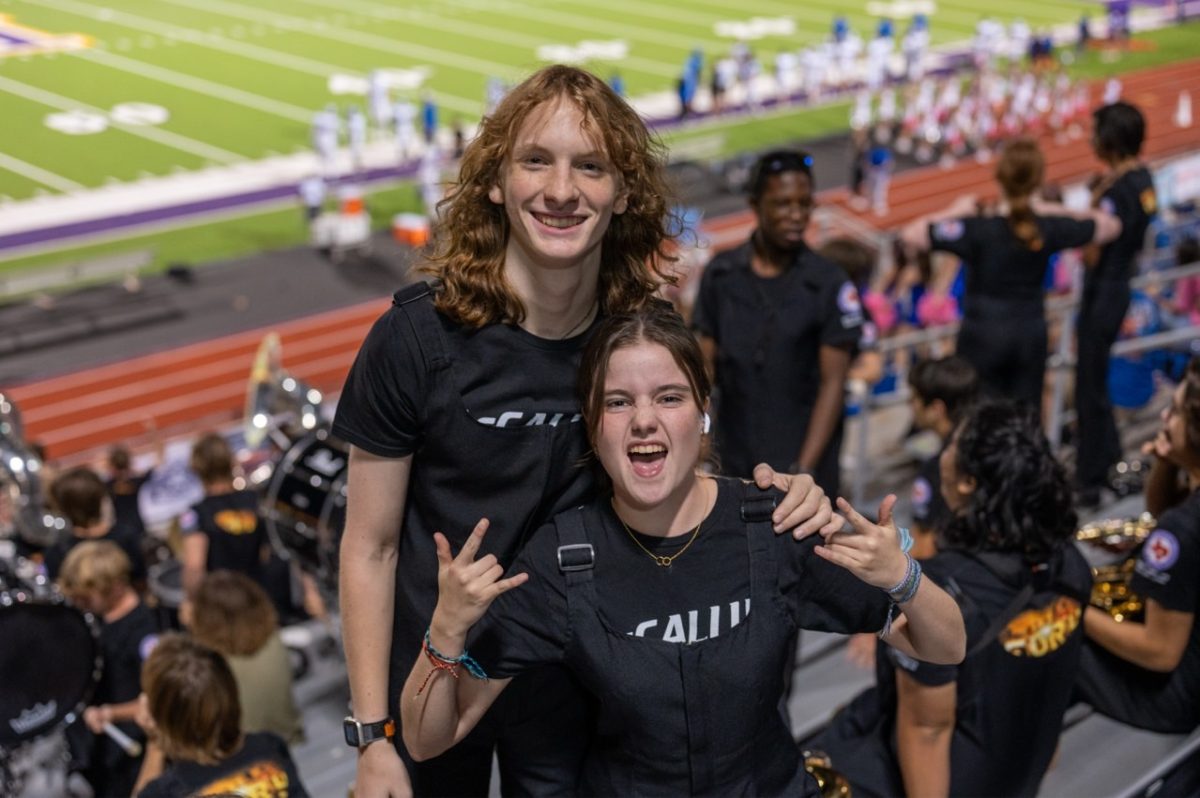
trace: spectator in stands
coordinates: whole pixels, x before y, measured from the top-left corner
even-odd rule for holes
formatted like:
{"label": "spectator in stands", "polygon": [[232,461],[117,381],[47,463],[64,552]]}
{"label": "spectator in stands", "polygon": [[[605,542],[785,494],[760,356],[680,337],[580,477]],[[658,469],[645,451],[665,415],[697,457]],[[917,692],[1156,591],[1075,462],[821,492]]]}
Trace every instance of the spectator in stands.
{"label": "spectator in stands", "polygon": [[86,540],[108,540],[118,545],[130,561],[130,579],[137,590],[144,588],[147,573],[140,535],[135,530],[116,522],[112,501],[102,480],[91,468],[80,466],[65,471],[52,484],[50,493],[55,509],[65,517],[71,528],[67,536],[45,552],[45,563],[48,574],[52,579],[56,578],[67,554],[73,547]]}
{"label": "spectator in stands", "polygon": [[913,249],[952,252],[964,261],[966,283],[962,321],[956,350],[977,369],[983,391],[991,396],[1011,398],[1040,409],[1047,351],[1047,329],[1043,304],[1044,282],[1050,255],[1065,248],[1108,243],[1120,232],[1120,223],[1110,214],[1097,209],[1078,213],[1034,199],[1044,174],[1044,159],[1035,141],[1021,138],[1006,145],[995,172],[1004,199],[994,211],[982,211],[974,196],[963,196],[945,211],[919,218],[905,227],[900,236]]}
{"label": "spectator in stands", "polygon": [[269,732],[243,733],[237,687],[231,670],[219,653],[180,635],[165,635],[147,661],[142,674],[142,711],[139,718],[155,742],[147,753],[147,762],[139,778],[139,798],[174,798],[185,795],[264,795],[307,798],[308,794],[300,780],[297,768],[283,740]]}
{"label": "spectator in stands", "polygon": [[[575,466],[588,450],[574,389],[580,355],[597,317],[632,310],[654,297],[669,259],[668,197],[662,153],[636,112],[598,78],[577,68],[551,65],[509,91],[466,148],[457,182],[446,201],[433,264],[440,285],[406,288],[369,334],[345,384],[333,430],[351,445],[347,516],[340,557],[341,608],[354,715],[347,736],[359,743],[356,793],[362,796],[404,792],[409,772],[387,739],[389,723],[399,708],[400,688],[416,657],[437,597],[435,530],[461,545],[480,516],[491,519],[488,549],[509,565],[532,531],[561,509],[576,506],[595,492],[590,473]],[[472,737],[441,757],[410,768],[417,794],[487,794],[496,743],[504,793],[573,793],[593,722],[584,695],[562,669],[546,669],[517,681]],[[809,478],[778,478],[793,490],[775,513],[779,528],[806,534],[828,525],[831,508]],[[776,475],[757,470],[764,486]]]}
{"label": "spectator in stands", "polygon": [[[1187,325],[1200,325],[1200,275],[1194,275],[1177,280],[1175,291],[1175,312],[1181,316]],[[1195,238],[1189,237],[1182,240],[1177,246],[1176,259],[1178,267],[1200,263],[1200,242]]]}
{"label": "spectator in stands", "polygon": [[1200,358],[1193,358],[1163,415],[1162,425],[1149,448],[1155,459],[1146,488],[1147,509],[1158,517],[1157,527],[1143,544],[1129,588],[1144,599],[1144,619],[1118,622],[1101,609],[1089,607],[1085,619],[1089,644],[1085,649],[1078,682],[1080,696],[1101,713],[1137,727],[1166,733],[1186,733],[1200,725],[1200,626],[1194,622],[1200,607]]}
{"label": "spectator in stands", "polygon": [[[891,495],[880,506],[881,525],[874,525],[841,501],[855,533],[830,532],[818,547],[776,537],[768,526],[769,496],[743,480],[710,477],[699,470],[707,443],[710,383],[698,343],[673,308],[650,303],[633,313],[612,315],[601,324],[582,356],[579,389],[586,429],[608,489],[585,505],[563,512],[532,537],[506,577],[491,555],[476,559],[488,527],[482,520],[455,557],[445,536],[437,535],[439,595],[422,650],[404,686],[402,719],[405,741],[416,756],[434,756],[464,736],[515,675],[548,662],[560,662],[577,675],[600,706],[599,734],[585,764],[581,795],[802,795],[815,788],[780,710],[785,663],[790,663],[797,626],[841,632],[875,630],[909,655],[932,661],[958,662],[965,638],[958,609],[944,592],[922,581],[919,566],[902,550],[902,536],[890,521]],[[486,614],[487,626],[473,641],[477,663],[464,651],[468,634]],[[899,605],[904,619],[889,620]]]}
{"label": "spectator in stands", "polygon": [[[112,502],[116,521],[143,536],[147,531],[140,510],[139,501],[141,488],[153,477],[153,468],[140,472],[134,471],[131,453],[125,444],[116,444],[110,448],[107,456],[108,476],[106,483],[107,492]],[[159,453],[159,461],[163,460],[160,446]],[[152,420],[149,428],[154,429]]]}
{"label": "spectator in stands", "polygon": [[978,398],[979,381],[975,369],[961,356],[951,355],[938,359],[928,359],[917,362],[909,371],[910,402],[914,424],[919,429],[933,431],[942,443],[939,453],[922,463],[911,490],[911,504],[914,527],[914,556],[923,559],[933,556],[937,550],[937,533],[953,518],[942,494],[939,461],[950,441],[952,433]]}
{"label": "spectator in stands", "polygon": [[197,589],[205,574],[218,570],[229,570],[243,573],[262,584],[265,578],[265,568],[270,556],[269,546],[258,513],[258,495],[251,491],[235,488],[234,458],[228,443],[221,435],[211,431],[197,439],[193,446],[189,465],[204,486],[205,497],[180,518],[180,528],[183,535],[182,564],[183,588],[190,594]]}
{"label": "spectator in stands", "polygon": [[108,540],[84,541],[70,550],[62,566],[59,582],[61,590],[73,603],[96,616],[102,623],[99,640],[103,661],[100,680],[80,723],[70,728],[67,735],[73,757],[96,796],[131,795],[143,757],[130,755],[105,734],[105,725],[111,723],[132,739],[141,742],[146,738],[136,723],[141,667],[157,642],[159,630],[153,612],[142,603],[130,584],[130,560],[118,545]]}
{"label": "spectator in stands", "polygon": [[1005,795],[1033,796],[1054,754],[1084,640],[1082,621],[1091,588],[1091,572],[1073,543],[1076,524],[1068,481],[1030,409],[1011,403],[987,403],[970,410],[941,457],[942,495],[954,516],[943,532],[941,551],[925,563],[925,572],[955,596],[963,611],[968,638],[966,659],[958,666],[938,666],[915,660],[889,646],[879,646],[876,686],[859,695],[811,744],[830,754],[834,765],[849,778],[855,796]]}
{"label": "spectator in stands", "polygon": [[243,574],[230,571],[216,571],[205,576],[189,602],[185,603],[182,618],[196,641],[217,651],[225,657],[235,677],[242,711],[242,729],[247,732],[271,731],[291,744],[303,741],[303,724],[292,695],[292,676],[288,653],[280,638],[278,617],[269,597],[256,582]]}
{"label": "spectator in stands", "polygon": [[747,243],[715,256],[703,273],[692,320],[718,391],[715,431],[718,457],[724,474],[747,477],[756,463],[765,461],[777,470],[810,474],[829,496],[839,495],[839,429],[843,421],[845,380],[864,320],[858,289],[838,267],[817,255],[804,241],[814,205],[811,155],[782,149],[763,155],[752,168],[747,189],[758,226]]}
{"label": "spectator in stands", "polygon": [[1107,386],[1110,349],[1116,340],[1131,300],[1130,281],[1136,270],[1136,257],[1144,243],[1146,231],[1158,205],[1151,174],[1140,162],[1139,155],[1145,135],[1145,120],[1139,110],[1126,102],[1114,102],[1095,111],[1092,143],[1096,154],[1108,169],[1097,179],[1092,191],[1093,206],[1121,220],[1120,235],[1097,243],[1104,246],[1090,253],[1076,329],[1077,353],[1075,376],[1075,401],[1077,413],[1076,481],[1081,506],[1097,506],[1111,466],[1120,459],[1122,450]]}

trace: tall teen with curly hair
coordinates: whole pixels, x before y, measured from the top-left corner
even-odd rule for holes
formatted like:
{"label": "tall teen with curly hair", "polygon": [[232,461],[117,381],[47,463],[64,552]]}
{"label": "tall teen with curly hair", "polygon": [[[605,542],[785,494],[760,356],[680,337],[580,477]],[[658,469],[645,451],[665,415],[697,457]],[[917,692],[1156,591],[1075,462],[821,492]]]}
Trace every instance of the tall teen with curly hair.
{"label": "tall teen with curly hair", "polygon": [[[582,351],[599,317],[640,307],[666,280],[670,256],[663,152],[635,112],[601,80],[579,69],[552,65],[514,88],[483,123],[464,154],[459,180],[445,200],[431,270],[438,283],[403,289],[369,334],[346,382],[333,431],[351,444],[348,515],[341,550],[341,605],[354,716],[348,720],[347,741],[359,746],[356,796],[404,795],[415,792],[442,795],[486,795],[494,750],[498,751],[504,794],[573,794],[593,721],[584,695],[560,666],[539,669],[516,679],[471,735],[441,757],[405,768],[402,745],[371,742],[392,736],[400,708],[400,689],[417,656],[437,598],[435,531],[459,548],[482,516],[492,521],[483,553],[507,567],[533,531],[560,510],[583,503],[594,492],[590,473],[579,465],[588,446],[574,387]],[[830,505],[808,477],[777,478],[790,496],[776,512],[780,527],[811,533],[831,522]],[[764,487],[775,475],[763,467],[758,475]]]}
{"label": "tall teen with curly hair", "polygon": [[1076,521],[1069,484],[1030,409],[1007,403],[986,403],[969,412],[941,456],[942,494],[953,516],[942,535],[939,553],[925,562],[925,572],[960,602],[967,631],[967,657],[959,666],[937,666],[917,661],[888,646],[879,646],[876,684],[844,709],[816,742],[850,780],[855,796],[906,794],[924,796],[973,795],[1033,796],[1053,756],[1084,643],[1083,616],[1091,589],[1091,571],[1073,544]]}

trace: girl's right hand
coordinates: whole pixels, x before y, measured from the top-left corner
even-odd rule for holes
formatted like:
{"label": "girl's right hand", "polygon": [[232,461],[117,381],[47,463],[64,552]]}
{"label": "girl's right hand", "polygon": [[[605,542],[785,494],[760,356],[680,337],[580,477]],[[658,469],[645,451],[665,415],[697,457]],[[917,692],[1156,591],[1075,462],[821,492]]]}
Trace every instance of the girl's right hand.
{"label": "girl's right hand", "polygon": [[504,570],[494,555],[488,554],[475,560],[489,525],[488,519],[481,519],[457,555],[452,557],[449,541],[440,531],[434,534],[438,560],[439,597],[432,625],[440,634],[463,638],[473,625],[481,619],[497,596],[526,582],[529,576],[523,573],[502,579]]}

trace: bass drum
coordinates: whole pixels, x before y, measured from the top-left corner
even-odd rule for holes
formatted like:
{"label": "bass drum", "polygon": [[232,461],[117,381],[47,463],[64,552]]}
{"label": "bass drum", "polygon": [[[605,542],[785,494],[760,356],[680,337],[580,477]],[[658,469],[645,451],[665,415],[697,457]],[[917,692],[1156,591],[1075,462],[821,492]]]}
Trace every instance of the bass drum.
{"label": "bass drum", "polygon": [[19,559],[12,561],[0,560],[0,654],[0,673],[4,682],[0,694],[0,752],[6,752],[73,722],[80,714],[91,697],[100,676],[102,661],[98,638],[98,626],[92,616],[72,607],[31,561]]}
{"label": "bass drum", "polygon": [[345,444],[322,428],[302,438],[287,449],[267,482],[263,505],[263,514],[269,539],[280,557],[297,561],[303,570],[314,575],[323,589],[336,593],[338,566],[338,552],[345,519],[348,450]]}

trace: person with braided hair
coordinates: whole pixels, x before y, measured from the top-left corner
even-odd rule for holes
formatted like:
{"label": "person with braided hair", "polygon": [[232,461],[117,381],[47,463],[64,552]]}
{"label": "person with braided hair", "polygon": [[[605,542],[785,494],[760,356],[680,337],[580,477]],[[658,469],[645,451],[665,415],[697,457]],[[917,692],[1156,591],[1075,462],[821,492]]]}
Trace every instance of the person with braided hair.
{"label": "person with braided hair", "polygon": [[1042,184],[1046,162],[1035,141],[1024,138],[1009,142],[999,160],[994,174],[1001,190],[1001,201],[993,207],[982,206],[973,195],[964,196],[944,211],[919,218],[902,229],[901,238],[910,249],[952,252],[964,261],[966,281],[963,303],[963,319],[956,350],[976,368],[984,394],[999,398],[1009,398],[1040,407],[1048,340],[1043,303],[1045,277],[1051,256],[1063,249],[1112,242],[1122,230],[1118,218],[1098,208],[1077,212],[1041,201],[1036,195]]}

